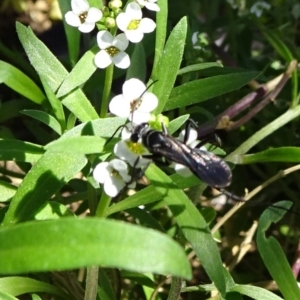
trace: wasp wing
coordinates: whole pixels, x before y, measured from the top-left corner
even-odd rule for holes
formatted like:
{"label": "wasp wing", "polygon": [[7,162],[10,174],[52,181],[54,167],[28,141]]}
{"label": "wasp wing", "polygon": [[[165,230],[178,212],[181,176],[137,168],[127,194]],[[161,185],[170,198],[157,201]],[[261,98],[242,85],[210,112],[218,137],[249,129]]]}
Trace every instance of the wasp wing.
{"label": "wasp wing", "polygon": [[193,173],[197,176],[204,182],[208,184],[209,186],[219,188],[227,187],[231,182],[232,175],[231,170],[227,163],[224,160],[210,152],[195,148],[192,148],[190,154],[190,162],[188,166]]}

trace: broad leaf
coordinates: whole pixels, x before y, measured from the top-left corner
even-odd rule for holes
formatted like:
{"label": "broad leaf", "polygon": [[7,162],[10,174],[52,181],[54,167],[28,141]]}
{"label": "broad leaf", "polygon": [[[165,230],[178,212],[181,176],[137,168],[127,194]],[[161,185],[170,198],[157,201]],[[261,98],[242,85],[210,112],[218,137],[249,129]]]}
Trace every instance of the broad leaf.
{"label": "broad leaf", "polygon": [[33,272],[42,272],[60,269],[65,270],[97,265],[125,269],[143,273],[147,272],[179,276],[187,279],[191,279],[191,268],[182,247],[167,235],[156,231],[118,221],[95,218],[78,219],[72,218],[64,218],[59,220],[51,220],[40,222],[32,221],[0,229],[0,240],[1,274],[13,274]]}

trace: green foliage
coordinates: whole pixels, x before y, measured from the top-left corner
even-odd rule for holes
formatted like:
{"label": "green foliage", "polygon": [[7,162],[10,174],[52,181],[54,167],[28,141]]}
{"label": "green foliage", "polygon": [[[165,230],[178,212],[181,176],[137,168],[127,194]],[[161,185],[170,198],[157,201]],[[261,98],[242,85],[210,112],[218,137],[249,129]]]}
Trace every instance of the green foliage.
{"label": "green foliage", "polygon": [[[291,206],[291,202],[299,199],[297,166],[300,160],[299,133],[300,97],[297,65],[299,40],[297,33],[297,1],[269,1],[271,8],[263,8],[260,17],[255,9],[255,0],[240,1],[194,0],[169,1],[158,0],[160,11],[156,13],[156,32],[145,35],[143,42],[129,45],[130,68],[116,71],[113,64],[101,71],[93,61],[99,50],[93,35],[85,34],[81,44],[79,31],[63,22],[67,43],[63,56],[57,55],[28,27],[17,22],[16,27],[17,36],[24,50],[11,49],[3,39],[0,43],[0,98],[0,157],[1,161],[0,196],[0,299],[16,299],[25,294],[34,299],[44,299],[44,294],[55,299],[159,299],[207,299],[214,294],[219,299],[255,299],[259,300],[300,299],[297,281],[297,263],[293,261],[297,248],[299,229],[299,204]],[[211,197],[198,176],[182,177],[161,159],[142,170],[130,167],[131,182],[138,182],[133,191],[126,187],[112,200],[92,175],[99,162],[109,162],[115,157],[114,149],[127,118],[113,116],[109,111],[109,101],[122,90],[123,83],[132,77],[142,80],[159,99],[152,121],[160,126],[163,118],[168,119],[168,133],[175,137],[190,117],[198,123],[197,136],[210,142],[219,130],[224,145],[205,145],[212,153],[227,153],[226,159],[232,166],[232,183],[227,189],[234,194],[243,194],[245,189],[250,189],[245,201],[260,189],[261,202],[250,201],[253,206],[234,211],[234,218],[225,213],[229,208],[221,203],[222,194],[211,202],[201,202]],[[70,1],[58,0],[63,15],[71,9]],[[88,0],[90,5],[103,9],[102,1]],[[103,17],[96,25],[96,30],[105,30]],[[261,283],[267,282],[277,284],[273,290]],[[131,118],[139,105],[138,101],[132,107]],[[109,30],[114,37],[118,28]],[[167,277],[173,278],[171,287]],[[25,54],[30,63],[23,58]]]}

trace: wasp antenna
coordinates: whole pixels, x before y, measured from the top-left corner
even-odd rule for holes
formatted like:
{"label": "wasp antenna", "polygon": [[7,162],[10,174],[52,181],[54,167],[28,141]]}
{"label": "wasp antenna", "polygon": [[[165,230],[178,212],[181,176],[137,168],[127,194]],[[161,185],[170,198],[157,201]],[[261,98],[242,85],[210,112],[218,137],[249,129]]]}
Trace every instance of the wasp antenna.
{"label": "wasp antenna", "polygon": [[104,146],[108,144],[113,138],[119,130],[121,128],[127,128],[125,124],[124,125],[120,125],[115,131],[112,136],[108,139],[104,145]]}

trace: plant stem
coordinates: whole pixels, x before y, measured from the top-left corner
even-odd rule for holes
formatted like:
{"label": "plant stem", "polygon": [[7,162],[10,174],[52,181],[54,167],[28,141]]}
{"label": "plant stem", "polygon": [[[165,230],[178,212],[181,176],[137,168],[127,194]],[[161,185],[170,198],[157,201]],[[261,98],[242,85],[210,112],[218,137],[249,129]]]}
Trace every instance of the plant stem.
{"label": "plant stem", "polygon": [[178,300],[180,296],[182,284],[183,281],[182,278],[174,277],[173,276],[170,291],[167,300]]}
{"label": "plant stem", "polygon": [[114,65],[112,64],[106,68],[106,73],[105,78],[104,87],[101,105],[100,112],[100,118],[105,118],[108,111],[109,98],[111,90],[113,75]]}
{"label": "plant stem", "polygon": [[87,271],[86,286],[84,300],[94,300],[97,298],[98,282],[98,271],[99,267],[97,266],[93,266],[88,268],[87,267]]}
{"label": "plant stem", "polygon": [[96,217],[98,217],[102,218],[106,215],[106,211],[110,203],[111,199],[110,197],[103,192],[99,203],[96,212]]}

